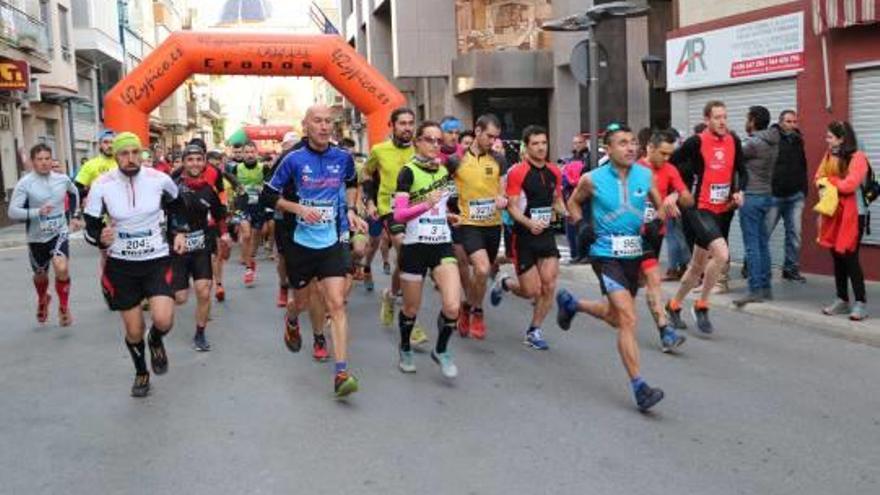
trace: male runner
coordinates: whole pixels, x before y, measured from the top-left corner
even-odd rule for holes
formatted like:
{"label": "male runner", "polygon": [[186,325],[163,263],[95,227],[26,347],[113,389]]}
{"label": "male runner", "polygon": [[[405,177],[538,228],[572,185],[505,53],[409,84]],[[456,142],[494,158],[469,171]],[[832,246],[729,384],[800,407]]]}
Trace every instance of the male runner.
{"label": "male runner", "polygon": [[740,139],[729,132],[727,125],[727,111],[724,102],[714,100],[707,103],[704,108],[704,116],[707,127],[702,133],[689,137],[669,160],[680,170],[683,181],[695,194],[696,206],[682,211],[686,235],[695,241],[691,262],[682,280],[677,293],[665,306],[672,326],[679,329],[687,328],[681,317],[682,303],[687,294],[699,284],[702,275],[702,290],[699,298],[692,307],[692,313],[699,331],[706,336],[714,331],[708,315],[710,294],[729,258],[729,251],[726,238],[735,209],[743,204],[742,190],[746,185],[747,178]]}
{"label": "male runner", "polygon": [[[398,108],[391,113],[390,120],[392,135],[390,139],[373,146],[365,165],[362,188],[367,201],[367,216],[381,220],[397,256],[399,258],[403,238],[404,226],[393,219],[391,202],[397,186],[397,178],[401,169],[414,156],[413,138],[415,123],[415,114],[410,108]],[[393,323],[395,297],[401,291],[399,259],[393,271],[390,290],[384,290],[381,297],[380,318],[383,325],[389,326]],[[417,323],[411,335],[411,344],[422,345],[428,343],[428,336]],[[374,179],[378,176],[378,184]]]}
{"label": "male runner", "polygon": [[185,236],[185,253],[172,255],[173,283],[176,304],[180,305],[185,304],[188,298],[191,278],[194,284],[197,299],[196,318],[196,329],[193,340],[195,350],[203,352],[212,349],[204,334],[209,317],[211,305],[211,287],[213,279],[212,261],[211,257],[220,238],[229,243],[229,235],[226,228],[226,209],[216,188],[217,173],[215,169],[206,167],[204,150],[198,145],[190,144],[182,151],[183,163],[182,172],[176,180],[179,192],[186,207],[185,215],[189,230]]}
{"label": "male runner", "polygon": [[491,152],[492,145],[500,137],[501,125],[495,115],[487,114],[478,118],[475,127],[475,138],[470,147],[465,150],[460,158],[453,156],[448,159],[447,165],[450,175],[454,177],[458,194],[458,207],[460,218],[457,236],[472,268],[471,284],[464,287],[468,300],[462,307],[459,323],[459,331],[480,340],[485,338],[486,329],[483,316],[482,302],[485,295],[492,266],[497,256],[501,238],[501,216],[499,210],[507,208],[507,200],[502,191],[501,178],[506,171],[507,163],[503,156]]}
{"label": "male runner", "polygon": [[[581,241],[591,244],[590,253],[592,265],[607,301],[578,300],[567,290],[560,290],[557,296],[558,311],[557,320],[562,330],[567,330],[577,312],[584,312],[606,322],[618,331],[618,351],[629,376],[637,407],[644,412],[662,400],[664,393],[658,388],[651,388],[641,377],[637,337],[637,315],[634,298],[638,291],[641,260],[643,256],[641,232],[646,205],[650,200],[657,206],[661,205],[659,194],[652,185],[652,174],[648,168],[633,165],[636,155],[635,137],[628,127],[612,123],[607,129],[604,137],[609,159],[606,164],[582,176],[568,203],[568,210],[572,221],[576,224]],[[591,199],[592,225],[582,217],[583,204]],[[665,214],[661,210],[658,215],[663,219]]]}
{"label": "male runner", "polygon": [[244,190],[243,194],[239,196],[237,205],[241,216],[239,236],[239,240],[245,267],[243,281],[246,287],[254,287],[256,264],[254,257],[259,242],[261,229],[267,218],[265,208],[261,206],[259,200],[263,185],[270,175],[270,169],[258,163],[257,147],[253,142],[249,141],[243,145],[242,162],[236,164],[233,174],[238,180]]}
{"label": "male runner", "polygon": [[[101,280],[104,295],[111,310],[120,311],[125,329],[125,342],[134,363],[136,374],[131,393],[134,397],[146,397],[150,387],[150,376],[146,366],[144,338],[145,325],[140,302],[147,297],[149,301],[152,324],[148,338],[153,372],[159,376],[168,370],[168,357],[162,340],[172,328],[174,308],[172,281],[173,277],[169,246],[161,226],[164,208],[170,215],[169,228],[174,235],[174,252],[183,253],[185,246],[184,232],[188,229],[182,215],[184,208],[177,187],[169,176],[150,168],[141,168],[139,161],[141,146],[139,138],[134,133],[122,132],[113,139],[112,149],[119,168],[103,175],[93,183],[85,210],[86,229],[85,238],[87,242],[107,251],[108,257]],[[105,223],[105,213],[111,223]]]}
{"label": "male runner", "polygon": [[562,180],[560,170],[555,165],[547,163],[548,147],[548,134],[546,128],[530,125],[524,129],[525,160],[508,171],[506,191],[508,202],[507,209],[515,223],[513,238],[513,261],[517,276],[516,281],[507,276],[500,277],[493,287],[490,297],[493,306],[500,304],[504,292],[509,291],[520,297],[534,302],[532,320],[526,332],[524,343],[534,349],[545,350],[550,348],[543,337],[543,322],[552,305],[559,271],[559,254],[552,225],[555,217],[564,217],[566,212],[561,193]]}
{"label": "male runner", "polygon": [[[652,204],[648,203],[645,213],[645,222],[643,234],[645,253],[641,266],[646,282],[646,301],[660,334],[661,351],[668,353],[678,348],[686,341],[685,336],[680,334],[669,324],[663,306],[660,268],[658,259],[660,254],[665,233],[665,223],[660,221]],[[659,192],[667,218],[680,218],[679,202],[684,208],[693,206],[693,197],[684,184],[678,171],[668,160],[674,151],[676,142],[675,136],[668,131],[655,131],[646,141],[646,156],[638,161],[639,165],[649,168],[653,175],[653,185]]]}
{"label": "male runner", "polygon": [[74,180],[74,182],[79,191],[80,197],[84,201],[93,182],[102,174],[117,167],[117,163],[113,156],[112,147],[112,143],[114,136],[114,132],[110,130],[103,130],[99,136],[99,154],[85,162],[79,170]]}
{"label": "male runner", "polygon": [[[296,215],[292,246],[285,253],[289,279],[294,288],[293,312],[289,311],[285,318],[285,339],[292,350],[299,350],[301,339],[297,317],[307,307],[309,299],[308,286],[313,279],[318,279],[318,289],[330,315],[335,363],[334,389],[337,397],[346,396],[358,390],[358,380],[348,371],[347,358],[348,320],[345,305],[346,276],[350,268],[347,241],[350,224],[359,232],[366,231],[366,224],[357,215],[354,209],[357,180],[351,155],[329,144],[334,122],[331,110],[322,104],[308,108],[303,124],[308,137],[307,145],[285,157],[266,186],[263,203]],[[293,201],[282,198],[285,188],[293,188],[297,200]],[[345,199],[339,193],[345,190]]]}
{"label": "male runner", "polygon": [[[215,293],[215,297],[218,302],[225,302],[225,289],[223,285],[223,268],[230,255],[232,241],[231,236],[224,238],[220,236],[216,226],[209,227],[214,237],[220,237],[219,241],[215,243],[212,255],[212,270]],[[232,205],[229,201],[229,197],[234,196],[234,192],[237,186],[237,179],[226,171],[223,152],[219,150],[211,150],[206,155],[208,169],[212,167],[221,174],[220,188],[218,192],[222,202],[226,208],[226,216],[227,220],[232,217]],[[227,222],[227,231],[231,230]]]}
{"label": "male runner", "polygon": [[[59,299],[59,325],[68,327],[72,322],[69,305],[70,281],[68,262],[69,256],[68,225],[66,204],[69,200],[69,212],[77,212],[79,200],[78,190],[66,175],[52,171],[52,150],[43,143],[32,146],[30,153],[32,171],[22,177],[15,186],[8,209],[8,215],[11,220],[25,221],[31,266],[34,273],[33,281],[38,297],[36,318],[39,323],[47,321],[50,299],[48,292],[50,266],[55,270],[55,289]],[[80,223],[77,219],[72,228],[79,229]]]}

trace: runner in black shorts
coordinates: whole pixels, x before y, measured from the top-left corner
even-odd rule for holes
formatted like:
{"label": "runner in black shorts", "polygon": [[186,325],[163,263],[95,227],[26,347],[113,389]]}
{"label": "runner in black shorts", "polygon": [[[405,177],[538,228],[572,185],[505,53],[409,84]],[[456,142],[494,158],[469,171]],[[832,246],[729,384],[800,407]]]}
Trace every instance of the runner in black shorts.
{"label": "runner in black shorts", "polygon": [[211,231],[209,220],[213,220],[217,230],[224,242],[229,242],[229,237],[226,225],[226,210],[215,187],[205,176],[206,164],[203,149],[196,145],[188,145],[183,152],[183,172],[175,182],[186,205],[186,219],[189,231],[186,235],[186,253],[172,255],[172,264],[174,275],[173,283],[176,303],[180,305],[187,303],[191,278],[194,282],[197,300],[196,315],[196,328],[193,340],[193,345],[196,351],[209,351],[211,347],[205,336],[205,330],[210,313],[213,276],[211,257],[219,240]]}
{"label": "runner in black shorts", "polygon": [[509,291],[521,298],[534,301],[531,321],[526,331],[524,343],[534,349],[547,350],[549,346],[543,337],[543,322],[552,305],[559,271],[559,252],[551,225],[556,217],[564,217],[566,212],[561,193],[562,180],[560,171],[555,165],[547,162],[548,142],[548,131],[540,126],[528,126],[524,131],[522,140],[525,147],[524,161],[508,170],[506,191],[508,201],[507,210],[515,222],[512,239],[513,249],[513,263],[518,277],[500,276],[492,288],[491,301],[494,306],[500,304],[504,292]]}
{"label": "runner in black shorts", "polygon": [[[107,250],[108,256],[101,281],[104,294],[111,310],[120,311],[125,329],[125,342],[134,363],[136,374],[131,392],[134,397],[144,397],[150,389],[150,376],[146,366],[144,337],[145,327],[141,301],[146,298],[149,302],[152,324],[148,338],[153,372],[159,375],[167,372],[168,360],[162,338],[172,329],[174,311],[173,282],[169,245],[162,227],[163,207],[170,215],[169,227],[174,233],[174,253],[183,253],[185,249],[186,220],[183,214],[185,208],[177,187],[169,176],[150,168],[142,168],[139,163],[141,148],[140,139],[129,131],[115,136],[112,148],[119,168],[108,172],[94,182],[91,188],[85,210],[86,228],[85,241]],[[105,212],[111,223],[105,224]],[[138,198],[137,202],[130,201],[132,197]]]}

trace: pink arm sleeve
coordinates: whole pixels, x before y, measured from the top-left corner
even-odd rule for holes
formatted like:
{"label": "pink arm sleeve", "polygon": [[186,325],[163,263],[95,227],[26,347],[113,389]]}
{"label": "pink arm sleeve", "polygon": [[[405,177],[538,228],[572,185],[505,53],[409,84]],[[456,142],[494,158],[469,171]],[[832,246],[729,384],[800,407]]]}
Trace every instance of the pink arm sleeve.
{"label": "pink arm sleeve", "polygon": [[411,205],[409,201],[409,195],[405,193],[399,193],[395,195],[394,202],[394,218],[396,222],[403,223],[407,222],[429,210],[429,206],[428,203],[420,203]]}

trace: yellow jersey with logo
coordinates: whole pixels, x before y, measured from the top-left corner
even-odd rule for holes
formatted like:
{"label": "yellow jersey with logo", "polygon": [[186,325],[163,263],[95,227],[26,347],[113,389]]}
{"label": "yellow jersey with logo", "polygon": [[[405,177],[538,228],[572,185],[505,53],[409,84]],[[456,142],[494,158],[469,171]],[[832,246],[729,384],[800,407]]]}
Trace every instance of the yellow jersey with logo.
{"label": "yellow jersey with logo", "polygon": [[501,224],[501,215],[495,204],[496,198],[502,194],[501,178],[506,168],[506,163],[503,157],[489,153],[476,156],[471,150],[467,150],[461,157],[450,157],[447,166],[454,177],[458,193],[458,203],[462,225],[481,226],[497,226]]}
{"label": "yellow jersey with logo", "polygon": [[117,161],[112,157],[108,157],[102,154],[98,155],[85,162],[75,177],[75,182],[79,183],[86,187],[90,187],[93,182],[101,175],[109,171],[117,168]]}
{"label": "yellow jersey with logo", "polygon": [[414,146],[398,147],[390,139],[373,146],[363,170],[365,176],[373,176],[378,170],[379,178],[377,197],[377,209],[380,216],[392,213],[392,198],[396,191],[398,175],[403,166],[411,160],[415,153]]}

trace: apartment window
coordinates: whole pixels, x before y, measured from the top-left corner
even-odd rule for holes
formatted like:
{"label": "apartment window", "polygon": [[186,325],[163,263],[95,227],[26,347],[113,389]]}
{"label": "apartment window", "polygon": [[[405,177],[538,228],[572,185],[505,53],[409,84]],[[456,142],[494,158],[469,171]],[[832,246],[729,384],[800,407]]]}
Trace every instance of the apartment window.
{"label": "apartment window", "polygon": [[54,44],[54,36],[52,28],[51,30],[52,22],[49,0],[40,0],[39,4],[40,18],[41,22],[46,26],[45,32],[46,30],[50,58],[52,56]]}
{"label": "apartment window", "polygon": [[89,13],[90,5],[88,0],[73,0],[71,4],[71,8],[73,12],[73,24],[75,28],[89,28]]}
{"label": "apartment window", "polygon": [[69,13],[67,8],[61,5],[58,5],[58,9],[60,42],[62,54],[62,58],[66,61],[71,61],[72,59],[70,42]]}

